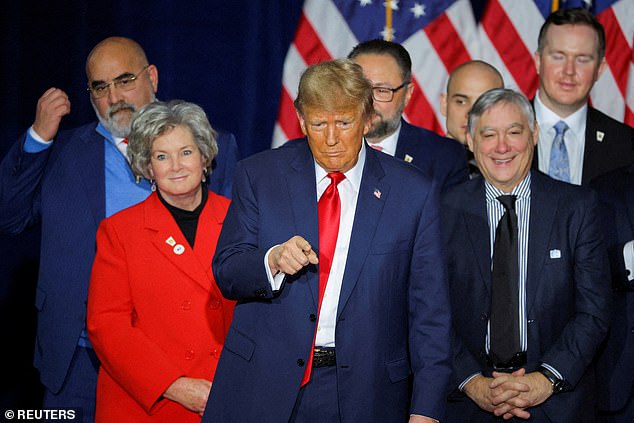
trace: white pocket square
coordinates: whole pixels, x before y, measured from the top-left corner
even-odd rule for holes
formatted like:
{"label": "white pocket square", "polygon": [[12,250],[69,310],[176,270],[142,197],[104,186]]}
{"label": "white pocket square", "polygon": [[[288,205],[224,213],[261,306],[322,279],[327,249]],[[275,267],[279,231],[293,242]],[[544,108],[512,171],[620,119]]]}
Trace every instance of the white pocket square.
{"label": "white pocket square", "polygon": [[554,249],[550,250],[550,258],[553,259],[557,259],[561,258],[561,251],[558,249]]}

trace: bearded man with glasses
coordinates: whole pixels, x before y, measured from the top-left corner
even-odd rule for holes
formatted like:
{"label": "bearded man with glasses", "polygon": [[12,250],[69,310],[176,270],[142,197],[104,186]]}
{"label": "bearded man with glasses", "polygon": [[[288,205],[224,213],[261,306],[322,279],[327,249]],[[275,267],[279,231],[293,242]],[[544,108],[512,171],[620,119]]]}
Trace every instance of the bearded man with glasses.
{"label": "bearded man with glasses", "polygon": [[[89,93],[98,121],[69,131],[58,131],[62,118],[72,110],[66,92],[58,88],[49,88],[38,101],[34,123],[9,151],[0,165],[0,233],[18,233],[40,222],[42,234],[38,285],[36,291],[35,305],[38,311],[38,322],[34,361],[45,389],[43,409],[77,409],[79,421],[90,422],[94,419],[95,390],[99,363],[85,331],[86,303],[89,279],[95,253],[95,239],[98,225],[104,218],[145,199],[151,193],[148,181],[137,181],[131,171],[126,157],[127,139],[135,112],[155,99],[158,83],[157,67],[150,64],[141,46],[130,38],[110,37],[97,44],[87,57],[86,66]],[[238,152],[234,135],[220,133],[218,139],[219,152],[209,185],[212,190],[224,195],[229,195]]]}
{"label": "bearded man with glasses", "polygon": [[376,39],[361,43],[352,49],[348,57],[361,66],[365,76],[372,84],[375,116],[370,130],[365,138],[371,147],[415,165],[433,178],[439,188],[443,191],[452,186],[468,180],[469,172],[464,150],[458,142],[440,136],[429,130],[409,124],[402,117],[403,112],[411,98],[415,86],[411,81],[411,58],[406,49],[397,43]]}

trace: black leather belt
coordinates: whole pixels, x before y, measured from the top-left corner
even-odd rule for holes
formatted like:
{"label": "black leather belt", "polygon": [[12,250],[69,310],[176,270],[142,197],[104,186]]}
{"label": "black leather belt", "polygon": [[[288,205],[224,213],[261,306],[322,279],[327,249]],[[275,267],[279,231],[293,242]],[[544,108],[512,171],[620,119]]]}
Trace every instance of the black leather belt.
{"label": "black leather belt", "polygon": [[315,368],[323,367],[327,367],[336,365],[336,357],[335,348],[314,347],[314,350],[312,367]]}
{"label": "black leather belt", "polygon": [[494,361],[490,355],[487,356],[487,364],[491,367],[496,371],[500,372],[511,373],[525,366],[527,359],[526,352],[520,352],[515,354],[511,359],[505,362]]}

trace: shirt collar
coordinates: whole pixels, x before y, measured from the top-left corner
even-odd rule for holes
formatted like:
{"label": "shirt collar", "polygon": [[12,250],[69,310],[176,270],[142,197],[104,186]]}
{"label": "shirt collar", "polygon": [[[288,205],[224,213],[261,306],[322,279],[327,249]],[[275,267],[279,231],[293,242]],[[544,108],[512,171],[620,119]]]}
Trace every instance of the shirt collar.
{"label": "shirt collar", "polygon": [[96,131],[105,138],[111,143],[116,146],[125,138],[116,137],[111,134],[102,124],[103,123],[99,122],[96,128]]}
{"label": "shirt collar", "polygon": [[534,100],[534,106],[536,117],[540,127],[540,131],[545,134],[549,131],[554,131],[553,127],[558,121],[563,120],[574,134],[582,134],[585,130],[585,125],[588,107],[587,102],[579,109],[572,114],[565,118],[562,118],[545,106],[539,97],[539,92],[536,93]]}
{"label": "shirt collar", "polygon": [[[352,185],[356,192],[358,192],[360,188],[361,180],[366,157],[366,143],[364,139],[361,144],[361,148],[358,155],[358,159],[356,164],[344,174],[346,178]],[[325,178],[327,178],[327,172],[320,166],[319,166],[315,160],[314,165],[315,166],[316,182],[317,184]]]}
{"label": "shirt collar", "polygon": [[486,197],[487,201],[494,201],[498,197],[502,195],[516,195],[518,199],[525,199],[530,197],[530,193],[531,171],[527,175],[510,193],[506,193],[493,186],[489,181],[485,180],[485,187]]}
{"label": "shirt collar", "polygon": [[397,144],[400,133],[402,126],[400,122],[398,128],[390,135],[384,139],[379,142],[371,144],[373,145],[381,147],[381,151],[392,156],[395,156]]}

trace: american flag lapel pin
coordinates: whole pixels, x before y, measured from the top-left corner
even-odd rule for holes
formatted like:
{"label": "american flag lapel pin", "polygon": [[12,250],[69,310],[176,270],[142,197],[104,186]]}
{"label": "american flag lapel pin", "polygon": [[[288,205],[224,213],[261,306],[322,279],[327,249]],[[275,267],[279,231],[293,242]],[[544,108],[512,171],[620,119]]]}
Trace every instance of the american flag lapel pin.
{"label": "american flag lapel pin", "polygon": [[405,162],[410,163],[413,161],[413,157],[408,154],[405,154],[404,159]]}
{"label": "american flag lapel pin", "polygon": [[380,199],[381,197],[381,191],[379,189],[375,188],[373,194],[377,199]]}
{"label": "american flag lapel pin", "polygon": [[604,138],[604,132],[600,131],[596,131],[596,139],[598,142],[602,142]]}

